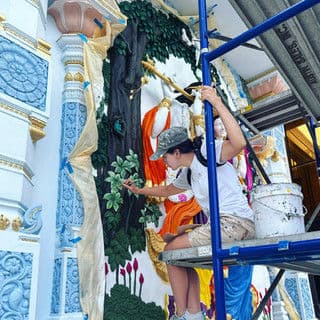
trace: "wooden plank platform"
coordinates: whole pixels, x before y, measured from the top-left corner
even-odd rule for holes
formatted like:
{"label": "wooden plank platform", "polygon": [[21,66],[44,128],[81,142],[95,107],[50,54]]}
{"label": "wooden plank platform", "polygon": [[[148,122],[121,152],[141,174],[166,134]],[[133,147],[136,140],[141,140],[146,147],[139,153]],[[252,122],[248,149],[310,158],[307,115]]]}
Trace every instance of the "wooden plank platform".
{"label": "wooden plank platform", "polygon": [[[230,243],[223,243],[219,256],[223,258],[223,265],[250,265],[258,264],[274,266],[276,267],[310,273],[311,274],[320,275],[320,231],[313,231],[315,232],[269,238],[248,240]],[[211,246],[204,246],[168,251],[163,252],[159,257],[160,260],[172,265],[210,269],[212,268],[212,255]]]}

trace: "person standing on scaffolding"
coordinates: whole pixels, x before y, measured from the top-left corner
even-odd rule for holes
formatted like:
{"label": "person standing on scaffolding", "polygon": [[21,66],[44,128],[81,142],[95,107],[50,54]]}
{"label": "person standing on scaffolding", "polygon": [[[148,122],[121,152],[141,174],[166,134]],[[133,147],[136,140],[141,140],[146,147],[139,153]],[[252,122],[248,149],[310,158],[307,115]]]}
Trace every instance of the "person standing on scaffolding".
{"label": "person standing on scaffolding", "polygon": [[[221,237],[222,243],[254,238],[255,234],[253,219],[253,213],[244,195],[234,167],[227,161],[237,155],[245,147],[246,143],[242,132],[237,122],[216,93],[216,89],[208,86],[203,86],[201,90],[201,101],[206,100],[214,106],[220,117],[225,127],[228,139],[224,140],[215,140],[215,145],[217,165],[217,180],[220,215]],[[206,159],[206,143],[195,143],[189,139],[187,129],[180,127],[172,127],[162,132],[158,138],[158,146],[156,151],[149,159],[154,160],[162,158],[166,165],[175,170],[184,167],[177,179],[167,186],[148,187],[138,188],[129,178],[123,182],[123,186],[132,192],[139,195],[167,197],[191,188],[198,203],[206,215],[210,218],[209,208],[208,168],[201,162],[199,153]],[[179,266],[167,265],[169,278],[176,305],[176,313],[170,320],[201,320],[205,318],[200,309],[200,292],[198,275],[194,269]],[[166,246],[164,250],[173,250],[207,245],[211,244],[210,220],[206,224],[196,227],[192,231],[183,233],[173,238]],[[247,312],[248,316],[234,310],[238,309],[237,305],[242,303],[241,297],[233,297],[229,304],[226,300],[227,311],[234,319],[241,320],[250,319],[251,309]],[[250,288],[252,272],[248,274],[250,279],[246,279],[248,292]]]}

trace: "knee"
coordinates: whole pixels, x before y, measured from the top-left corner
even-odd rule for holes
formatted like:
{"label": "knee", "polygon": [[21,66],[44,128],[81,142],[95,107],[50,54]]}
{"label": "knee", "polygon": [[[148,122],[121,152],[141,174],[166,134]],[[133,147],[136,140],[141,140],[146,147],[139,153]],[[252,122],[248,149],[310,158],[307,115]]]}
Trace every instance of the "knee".
{"label": "knee", "polygon": [[164,248],[164,251],[167,251],[172,250],[170,243],[170,242],[166,244]]}

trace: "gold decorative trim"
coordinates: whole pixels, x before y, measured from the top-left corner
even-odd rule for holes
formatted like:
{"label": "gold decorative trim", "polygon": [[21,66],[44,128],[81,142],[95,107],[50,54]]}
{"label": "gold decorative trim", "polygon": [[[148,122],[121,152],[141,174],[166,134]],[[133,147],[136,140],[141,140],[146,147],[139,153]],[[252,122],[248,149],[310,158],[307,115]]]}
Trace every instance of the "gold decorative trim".
{"label": "gold decorative trim", "polygon": [[0,230],[6,230],[10,224],[10,220],[3,214],[1,214],[0,217]]}
{"label": "gold decorative trim", "polygon": [[5,21],[5,17],[0,15],[0,30],[4,30],[6,33],[10,34],[16,38],[20,40],[27,45],[37,50],[37,52],[41,54],[45,54],[46,58],[49,58],[51,55],[50,50],[52,46],[52,45],[40,38],[36,40],[36,39],[33,40],[24,35],[23,31],[18,31],[13,28],[13,27],[6,23],[2,23]]}
{"label": "gold decorative trim", "polygon": [[83,83],[84,81],[84,77],[82,73],[78,72],[73,75],[71,74],[73,73],[69,72],[65,74],[64,81],[68,82],[69,81],[77,81]]}
{"label": "gold decorative trim", "polygon": [[65,74],[64,81],[73,81],[73,75],[69,72]]}
{"label": "gold decorative trim", "polygon": [[249,79],[245,80],[245,83],[248,84],[257,80],[272,73],[273,72],[278,70],[274,67],[272,67],[272,68],[265,71]]}
{"label": "gold decorative trim", "polygon": [[33,142],[35,142],[41,139],[45,136],[44,128],[46,125],[46,123],[45,122],[38,119],[30,116],[29,119],[31,123],[29,130]]}
{"label": "gold decorative trim", "polygon": [[19,231],[22,225],[22,221],[19,215],[18,217],[14,218],[11,223],[12,229],[13,230],[17,232]]}
{"label": "gold decorative trim", "polygon": [[84,62],[80,60],[68,60],[64,62],[64,64],[65,66],[70,65],[79,65],[84,66]]}
{"label": "gold decorative trim", "polygon": [[0,110],[1,108],[7,111],[9,111],[25,118],[28,118],[28,114],[11,106],[5,104],[0,102]]}
{"label": "gold decorative trim", "polygon": [[83,83],[84,82],[84,78],[83,74],[82,74],[79,72],[77,72],[74,76],[74,81],[78,81]]}
{"label": "gold decorative trim", "polygon": [[11,162],[9,160],[1,159],[0,160],[0,165],[3,165],[11,168],[16,169],[20,171],[24,171],[24,169],[23,165]]}
{"label": "gold decorative trim", "polygon": [[52,45],[47,42],[44,40],[39,38],[37,42],[37,50],[40,52],[46,54],[49,58],[51,55],[50,50],[52,46]]}
{"label": "gold decorative trim", "polygon": [[9,27],[5,25],[4,24],[3,29],[4,31],[11,34],[17,38],[21,40],[25,43],[32,47],[36,48],[35,42],[32,41],[26,37],[19,33]]}
{"label": "gold decorative trim", "polygon": [[0,31],[3,30],[4,30],[4,26],[3,23],[6,19],[5,16],[1,15],[0,16]]}
{"label": "gold decorative trim", "polygon": [[29,167],[25,164],[21,162],[18,162],[10,158],[0,155],[0,165],[4,166],[23,172],[24,175],[31,181],[34,174],[33,173]]}

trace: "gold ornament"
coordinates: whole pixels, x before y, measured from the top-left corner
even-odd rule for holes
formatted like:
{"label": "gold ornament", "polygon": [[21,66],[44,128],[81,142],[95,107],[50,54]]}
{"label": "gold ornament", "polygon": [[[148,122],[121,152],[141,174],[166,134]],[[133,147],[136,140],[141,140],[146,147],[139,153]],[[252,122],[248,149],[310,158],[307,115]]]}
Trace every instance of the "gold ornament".
{"label": "gold ornament", "polygon": [[164,107],[169,109],[171,107],[172,103],[172,99],[166,97],[162,99],[159,105],[159,109],[160,108]]}
{"label": "gold ornament", "polygon": [[79,72],[78,72],[74,75],[73,79],[74,81],[78,81],[82,83],[84,82],[84,78],[82,74]]}
{"label": "gold ornament", "polygon": [[11,225],[13,230],[18,232],[22,224],[22,221],[20,217],[19,216],[15,218],[12,221]]}
{"label": "gold ornament", "polygon": [[73,81],[73,77],[71,73],[69,71],[68,74],[67,72],[64,78],[64,79],[66,82],[69,81]]}
{"label": "gold ornament", "polygon": [[10,223],[9,219],[3,214],[1,214],[0,217],[0,230],[6,230]]}
{"label": "gold ornament", "polygon": [[45,122],[33,117],[29,116],[30,123],[30,127],[29,129],[31,137],[33,142],[35,142],[39,140],[45,136],[45,133],[44,128],[46,124]]}

